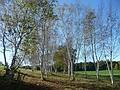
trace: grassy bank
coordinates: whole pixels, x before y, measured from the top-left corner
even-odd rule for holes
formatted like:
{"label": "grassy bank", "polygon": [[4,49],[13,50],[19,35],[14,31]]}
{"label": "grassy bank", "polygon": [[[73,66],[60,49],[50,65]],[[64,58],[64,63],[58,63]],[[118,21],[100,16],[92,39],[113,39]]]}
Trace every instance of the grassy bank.
{"label": "grassy bank", "polygon": [[[111,85],[108,71],[106,70],[100,71],[100,79],[98,82],[96,79],[96,72],[94,71],[87,71],[87,78],[85,77],[84,72],[85,71],[76,71],[75,74],[75,81],[69,81],[67,74],[63,74],[62,72],[56,73],[53,72],[48,74],[48,76],[44,75],[45,79],[43,82],[40,78],[40,71],[33,71],[29,69],[19,69],[20,72],[25,74],[25,78],[24,78],[19,81],[16,80],[10,81],[4,77],[2,76],[4,71],[4,67],[2,66],[0,66],[1,73],[0,82],[0,90],[8,90],[8,88],[11,88],[13,90],[43,90],[120,90],[120,71],[118,70],[114,70],[114,75],[115,85],[113,86]],[[17,78],[17,73],[16,76]],[[19,89],[18,87],[19,85]]]}

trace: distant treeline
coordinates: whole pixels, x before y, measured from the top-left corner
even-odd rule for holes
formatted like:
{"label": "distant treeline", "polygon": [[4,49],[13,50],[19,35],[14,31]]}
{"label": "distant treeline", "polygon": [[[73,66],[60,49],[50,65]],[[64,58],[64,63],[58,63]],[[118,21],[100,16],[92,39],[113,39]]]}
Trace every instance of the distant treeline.
{"label": "distant treeline", "polygon": [[[95,63],[91,62],[87,62],[86,65],[87,71],[95,71]],[[84,63],[82,62],[80,63],[73,64],[75,65],[75,66],[74,70],[77,71],[83,71],[84,69]],[[100,61],[99,64],[99,70],[107,70],[107,66],[106,61]],[[113,69],[120,70],[120,61],[113,61]],[[109,60],[108,63],[110,64]]]}
{"label": "distant treeline", "polygon": [[[74,71],[84,71],[84,62],[79,62],[81,63],[75,63],[74,66]],[[95,71],[95,63],[91,62],[87,62],[86,65],[87,71]],[[99,69],[102,70],[107,70],[107,66],[106,61],[100,61],[99,64]],[[120,70],[120,61],[113,61],[113,69]],[[40,66],[33,66],[35,67],[31,66],[22,66],[22,68],[29,69],[33,69],[40,70]],[[64,68],[63,67],[59,67],[58,66],[57,71],[64,71]],[[53,72],[54,70],[54,65],[52,68]],[[108,62],[109,64],[111,63],[109,62]],[[66,67],[66,69],[67,69],[67,68]]]}

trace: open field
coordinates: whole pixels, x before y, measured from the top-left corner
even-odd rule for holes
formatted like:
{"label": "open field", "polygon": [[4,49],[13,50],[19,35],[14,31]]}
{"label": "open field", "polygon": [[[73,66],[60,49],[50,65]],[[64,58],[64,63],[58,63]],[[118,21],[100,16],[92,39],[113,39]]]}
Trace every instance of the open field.
{"label": "open field", "polygon": [[[45,80],[43,82],[40,78],[40,71],[34,71],[27,69],[19,69],[21,73],[24,73],[25,75],[26,76],[19,81],[16,81],[16,77],[15,80],[11,81],[8,80],[2,76],[3,74],[1,74],[0,81],[0,88],[1,88],[0,90],[8,90],[8,88],[12,89],[13,90],[120,90],[120,71],[118,70],[114,70],[115,85],[113,86],[111,86],[110,81],[109,75],[107,71],[106,70],[100,71],[100,80],[98,81],[96,80],[95,71],[87,71],[87,78],[85,78],[84,73],[84,71],[81,71],[75,72],[75,80],[73,81],[69,81],[69,77],[68,79],[67,74],[59,73],[49,73],[47,78],[47,76],[45,76]],[[3,67],[0,67],[0,71],[2,71],[2,73],[4,73]],[[17,73],[16,76],[17,78]],[[18,88],[16,87],[19,86]]]}
{"label": "open field", "polygon": [[[109,76],[110,78],[109,72],[106,70],[101,70],[99,73],[100,79],[104,79],[102,80],[106,79],[110,79]],[[87,71],[87,74],[88,78],[93,77],[91,78],[96,78],[96,71]],[[114,73],[114,78],[115,80],[119,78],[120,78],[120,70],[115,70],[113,71]],[[81,75],[81,77],[84,77],[85,73],[84,75],[84,71],[77,71],[79,72],[75,72],[75,75],[78,79]]]}
{"label": "open field", "polygon": [[[100,76],[109,76],[109,72],[106,70],[102,70],[99,72]],[[94,71],[87,71],[87,74],[90,75],[96,75],[96,72]],[[115,75],[120,75],[120,70],[114,70],[114,75],[117,76]],[[84,71],[79,71],[75,73],[79,75],[80,74],[84,74]]]}

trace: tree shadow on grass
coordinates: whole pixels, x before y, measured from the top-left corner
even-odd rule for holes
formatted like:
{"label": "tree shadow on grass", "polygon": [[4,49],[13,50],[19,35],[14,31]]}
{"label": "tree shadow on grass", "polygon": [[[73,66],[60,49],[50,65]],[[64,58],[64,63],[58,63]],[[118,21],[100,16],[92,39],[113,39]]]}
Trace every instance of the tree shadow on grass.
{"label": "tree shadow on grass", "polygon": [[54,90],[52,88],[44,85],[40,85],[32,84],[21,81],[14,80],[10,80],[2,76],[0,76],[0,90]]}
{"label": "tree shadow on grass", "polygon": [[92,83],[94,84],[88,82],[87,84],[87,82],[85,83],[81,81],[77,82],[78,81],[66,81],[68,82],[54,80],[46,80],[47,82],[51,82],[57,84],[59,84],[65,87],[63,87],[64,89],[62,90],[66,89],[64,90],[120,90],[118,89],[112,88],[109,86],[101,86],[97,84]]}

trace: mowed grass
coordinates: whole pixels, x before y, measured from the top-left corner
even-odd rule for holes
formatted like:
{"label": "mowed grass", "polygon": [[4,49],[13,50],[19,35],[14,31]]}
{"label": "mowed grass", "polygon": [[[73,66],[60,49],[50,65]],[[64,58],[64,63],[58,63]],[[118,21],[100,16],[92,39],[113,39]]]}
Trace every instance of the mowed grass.
{"label": "mowed grass", "polygon": [[[23,73],[28,74],[35,76],[33,75],[37,76],[40,76],[40,71],[37,70],[33,71],[29,69],[24,69],[20,68],[17,70]],[[105,77],[109,77],[109,73],[108,70],[100,70],[99,73],[100,76]],[[67,78],[67,74],[63,74],[62,72],[60,73],[61,72],[56,73],[52,72],[53,73],[49,75],[52,76],[57,76]],[[75,77],[78,78],[80,77],[78,76],[84,76],[85,75],[85,71],[75,71]],[[87,75],[90,76],[96,76],[96,71],[86,71]],[[114,76],[120,77],[120,70],[113,70]],[[0,65],[0,71],[1,73],[5,72],[4,68],[6,68],[2,65]]]}
{"label": "mowed grass", "polygon": [[[100,71],[100,77],[102,77],[99,82],[97,81],[96,76],[96,71],[87,71],[87,74],[88,78],[85,78],[85,74],[84,71],[75,71],[75,79],[74,81],[70,81],[68,76],[67,73],[65,74],[62,72],[57,72],[59,73],[52,72],[48,73],[48,76],[44,75],[45,81],[41,80],[41,75],[40,71],[37,70],[33,71],[29,69],[27,69],[19,68],[18,71],[27,75],[25,77],[23,80],[21,77],[21,81],[26,82],[24,83],[29,83],[33,85],[34,84],[38,86],[45,86],[55,88],[54,90],[57,90],[58,87],[58,90],[108,90],[106,89],[111,90],[120,90],[120,70],[114,70],[114,75],[116,80],[115,81],[115,85],[113,88],[110,81],[109,72],[106,70],[104,70]],[[4,66],[0,66],[0,70],[2,71],[6,71],[4,69]],[[17,73],[16,74],[17,76]]]}
{"label": "mowed grass", "polygon": [[[109,76],[109,74],[108,70],[101,70],[100,72],[99,70],[99,75],[102,76]],[[95,76],[96,75],[96,71],[86,71],[87,73],[87,75],[91,75]],[[116,76],[120,75],[120,70],[113,70],[114,76]],[[85,73],[85,71],[76,71],[75,74],[78,75],[84,75]]]}
{"label": "mowed grass", "polygon": [[[97,81],[96,72],[97,71],[87,71],[87,75],[85,75],[85,71],[78,71],[74,73],[76,74],[75,75],[76,79],[81,80],[81,78],[83,78],[88,81],[92,80],[93,82]],[[107,84],[111,84],[110,75],[108,71],[109,70],[103,70],[99,71],[99,81],[103,83],[104,81],[104,85],[106,83]],[[120,70],[113,70],[114,78],[114,83],[118,84],[120,81]],[[87,76],[87,80],[86,78]]]}

